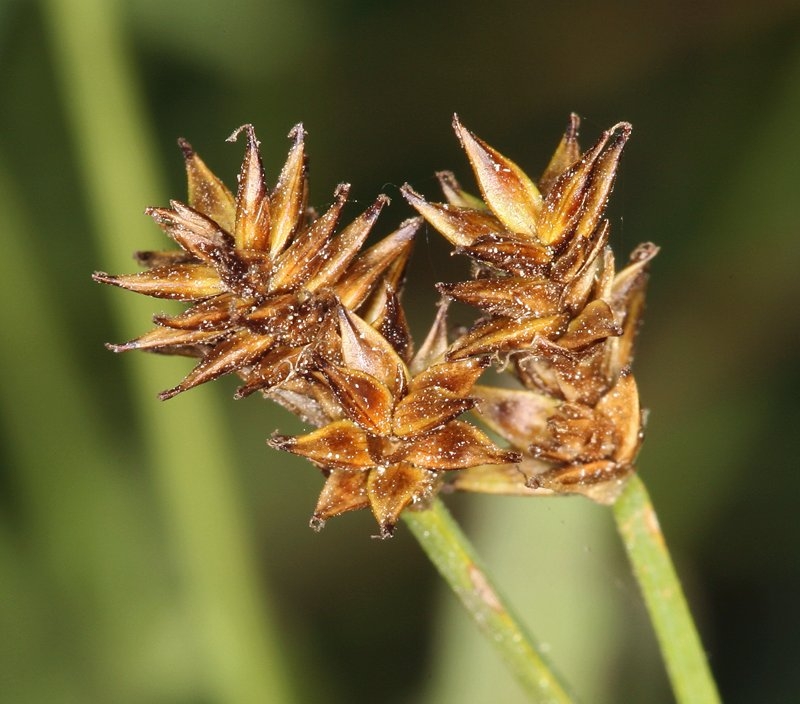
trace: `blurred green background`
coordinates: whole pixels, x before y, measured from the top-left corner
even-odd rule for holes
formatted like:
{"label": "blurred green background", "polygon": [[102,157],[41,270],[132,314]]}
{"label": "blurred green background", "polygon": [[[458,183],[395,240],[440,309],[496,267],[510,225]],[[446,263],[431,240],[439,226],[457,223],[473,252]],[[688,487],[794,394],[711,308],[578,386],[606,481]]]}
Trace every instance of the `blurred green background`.
{"label": "blurred green background", "polygon": [[[242,149],[223,140],[242,122],[255,123],[272,181],[290,146],[285,134],[301,119],[309,132],[312,202],[324,208],[339,180],[353,183],[352,217],[381,191],[393,197],[376,230],[382,236],[411,214],[397,192],[404,180],[431,198],[439,197],[433,171],[452,168],[471,189],[473,181],[449,124],[455,110],[466,125],[535,176],[543,168],[572,110],[582,115],[583,145],[622,118],[635,126],[609,210],[618,259],[645,239],[660,244],[636,367],[644,404],[652,410],[640,464],[700,626],[725,701],[790,702],[800,688],[797,666],[800,477],[793,428],[798,427],[800,251],[797,190],[800,186],[800,6],[788,0],[681,2],[390,2],[117,0],[0,1],[0,209],[3,342],[0,346],[0,701],[219,704],[254,702],[519,703],[519,690],[402,527],[391,542],[370,540],[376,528],[366,511],[336,519],[317,535],[306,526],[322,480],[312,467],[268,449],[263,441],[275,429],[298,431],[295,420],[256,397],[234,403],[229,379],[161,404],[155,396],[189,370],[187,359],[111,355],[101,345],[139,335],[163,304],[93,284],[91,271],[133,272],[132,250],[161,247],[166,240],[141,210],[185,195],[177,136],[187,137],[219,175],[233,185]],[[584,702],[668,702],[672,699],[645,611],[606,509],[578,499],[536,500],[453,496],[448,499],[505,592]],[[433,281],[455,279],[467,270],[429,230],[418,240],[406,301],[419,336],[433,317]]]}

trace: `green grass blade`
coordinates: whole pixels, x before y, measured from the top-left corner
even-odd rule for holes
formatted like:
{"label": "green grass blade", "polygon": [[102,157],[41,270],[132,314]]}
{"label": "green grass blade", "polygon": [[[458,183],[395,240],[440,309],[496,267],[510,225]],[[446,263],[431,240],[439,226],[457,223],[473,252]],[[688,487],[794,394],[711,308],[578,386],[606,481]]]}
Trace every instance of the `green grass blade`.
{"label": "green grass blade", "polygon": [[[210,700],[221,702],[290,702],[280,646],[273,634],[265,596],[258,583],[252,545],[247,538],[244,511],[235,482],[219,411],[213,407],[214,395],[205,389],[194,392],[188,402],[178,399],[160,405],[155,399],[155,392],[174,383],[165,361],[140,355],[128,361],[136,392],[133,401],[146,429],[145,446],[147,465],[153,468],[161,493],[203,658],[202,668]],[[138,91],[135,72],[128,55],[117,2],[106,0],[43,0],[44,14],[95,226],[102,266],[116,272],[131,269],[131,252],[154,244],[157,230],[140,214],[145,206],[166,201]],[[147,324],[144,306],[132,296],[110,294],[125,335],[131,336]]]}

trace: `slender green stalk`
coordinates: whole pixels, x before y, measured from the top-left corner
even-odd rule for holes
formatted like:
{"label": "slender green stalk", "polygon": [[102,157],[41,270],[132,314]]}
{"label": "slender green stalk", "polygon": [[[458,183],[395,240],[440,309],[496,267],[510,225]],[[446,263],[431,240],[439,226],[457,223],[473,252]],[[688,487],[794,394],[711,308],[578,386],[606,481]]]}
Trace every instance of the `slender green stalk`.
{"label": "slender green stalk", "polygon": [[470,543],[441,501],[437,498],[429,509],[422,511],[405,511],[403,518],[423,549],[479,627],[499,652],[532,701],[564,704],[573,701],[537,645],[494,587],[477,557]]}
{"label": "slender green stalk", "polygon": [[682,703],[713,704],[721,701],[698,634],[690,613],[654,510],[644,484],[638,476],[633,476],[613,509],[618,529],[643,594],[677,700]]}
{"label": "slender green stalk", "polygon": [[[154,392],[171,384],[160,361],[141,355],[127,361],[137,389],[134,400],[146,431],[144,439],[147,465],[153,468],[161,493],[186,591],[190,620],[196,629],[202,660],[199,676],[206,678],[204,698],[226,703],[291,702],[282,648],[271,635],[271,620],[243,520],[244,512],[234,482],[220,416],[213,406],[213,396],[203,389],[186,404],[179,399],[159,405]],[[42,4],[69,120],[79,156],[103,265],[114,271],[130,267],[131,255],[158,232],[144,216],[136,217],[145,205],[161,201],[164,195],[133,67],[128,55],[119,4],[111,0],[44,0]],[[112,298],[126,334],[131,335],[147,321],[140,304],[123,295]]]}

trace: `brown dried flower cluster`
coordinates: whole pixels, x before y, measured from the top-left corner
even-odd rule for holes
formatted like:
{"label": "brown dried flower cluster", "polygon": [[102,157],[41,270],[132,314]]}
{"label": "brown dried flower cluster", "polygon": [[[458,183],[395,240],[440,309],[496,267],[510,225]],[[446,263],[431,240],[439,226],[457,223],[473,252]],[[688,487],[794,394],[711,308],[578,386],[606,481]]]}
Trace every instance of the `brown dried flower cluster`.
{"label": "brown dried flower cluster", "polygon": [[320,332],[330,327],[338,304],[356,309],[364,303],[383,276],[387,286],[396,285],[407,260],[418,221],[408,221],[400,229],[356,258],[387,199],[382,195],[363,214],[336,236],[335,230],[350,187],[340,183],[330,209],[317,219],[305,206],[308,188],[303,126],[298,124],[290,133],[293,144],[274,189],[267,188],[257,139],[251,124],[234,131],[229,142],[245,131],[247,144],[236,197],[214,175],[184,139],[179,142],[184,155],[189,186],[188,205],[172,200],[170,208],[151,208],[146,211],[182,249],[139,253],[136,258],[149,270],[124,277],[95,273],[94,279],[151,296],[193,302],[192,306],[179,316],[155,316],[156,329],[125,344],[109,346],[115,351],[138,349],[200,357],[201,361],[178,386],[161,393],[162,400],[230,372],[242,372],[246,382],[239,395],[276,385],[287,378],[317,342],[328,338]]}
{"label": "brown dried flower cluster", "polygon": [[318,526],[328,518],[349,510],[370,507],[378,521],[383,535],[390,534],[402,510],[411,503],[419,503],[433,495],[440,484],[442,472],[490,464],[519,462],[520,454],[497,447],[477,427],[455,417],[474,406],[475,399],[467,396],[485,365],[478,359],[447,361],[441,359],[446,333],[445,315],[439,315],[427,342],[411,362],[412,373],[384,336],[356,315],[340,307],[341,364],[320,357],[314,377],[327,384],[340,404],[344,417],[301,437],[274,436],[270,445],[310,459],[325,471],[327,479],[312,520]]}
{"label": "brown dried flower cluster", "polygon": [[512,467],[481,467],[459,474],[453,485],[459,489],[503,493],[582,493],[601,503],[613,503],[630,471],[641,443],[642,419],[636,385],[630,370],[634,340],[643,305],[648,263],[658,251],[651,243],[636,248],[627,267],[616,273],[613,254],[608,244],[609,224],[603,217],[623,147],[631,134],[630,124],[621,123],[604,132],[594,146],[581,155],[577,140],[578,118],[572,115],[566,132],[537,186],[518,166],[464,128],[456,117],[453,124],[476,176],[483,200],[465,193],[450,172],[438,174],[448,203],[429,203],[407,185],[402,189],[408,201],[462,253],[473,259],[473,280],[438,286],[444,296],[478,307],[486,314],[448,350],[447,358],[454,360],[489,355],[512,368],[523,389],[476,387],[478,416],[523,454],[523,461]]}
{"label": "brown dried flower cluster", "polygon": [[[577,144],[578,120],[575,116],[537,186],[515,165],[455,121],[455,128],[475,173],[483,199],[465,193],[449,171],[438,174],[448,203],[430,203],[406,185],[401,192],[416,210],[474,263],[472,280],[437,286],[445,297],[478,307],[485,315],[449,345],[445,303],[441,306],[428,336],[416,354],[400,299],[407,261],[420,219],[412,219],[367,251],[360,251],[387,198],[381,195],[356,221],[335,232],[350,186],[341,183],[328,210],[320,216],[307,207],[307,172],[302,125],[292,129],[290,154],[274,188],[267,187],[255,132],[249,124],[233,133],[232,141],[243,131],[248,139],[235,197],[182,139],[189,186],[189,201],[147,211],[181,249],[137,254],[146,271],[124,277],[97,273],[94,279],[151,296],[189,301],[189,309],[176,316],[156,315],[155,329],[125,344],[109,346],[116,351],[139,349],[200,358],[181,383],[160,395],[164,399],[227,373],[237,373],[244,382],[237,397],[258,390],[318,428],[300,437],[273,435],[270,445],[307,458],[321,470],[326,480],[311,521],[315,527],[346,511],[370,507],[384,537],[391,535],[402,511],[411,505],[422,506],[443,487],[494,493],[581,493],[601,502],[612,502],[632,468],[642,437],[637,387],[630,370],[634,338],[643,306],[648,263],[658,250],[654,245],[640,245],[625,268],[616,272],[603,213],[630,126],[623,123],[608,131],[583,155]],[[514,373],[522,388],[477,386],[479,375],[493,360]],[[502,448],[460,415],[470,410],[512,447]]]}

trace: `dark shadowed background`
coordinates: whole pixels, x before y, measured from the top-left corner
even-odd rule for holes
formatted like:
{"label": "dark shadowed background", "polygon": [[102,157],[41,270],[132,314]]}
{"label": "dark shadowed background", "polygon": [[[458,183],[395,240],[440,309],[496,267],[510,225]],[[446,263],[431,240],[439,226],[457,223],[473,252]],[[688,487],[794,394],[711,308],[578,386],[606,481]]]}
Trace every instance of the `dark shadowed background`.
{"label": "dark shadowed background", "polygon": [[[275,428],[296,433],[299,423],[256,397],[234,403],[229,379],[161,404],[155,396],[190,369],[186,359],[116,357],[102,346],[143,333],[161,304],[92,283],[92,270],[134,271],[130,252],[167,242],[141,210],[186,195],[177,136],[185,136],[229,185],[234,184],[243,146],[223,141],[242,122],[255,124],[271,182],[285,157],[291,125],[303,120],[311,162],[311,202],[325,208],[339,180],[353,183],[351,218],[381,191],[393,198],[375,230],[382,237],[412,213],[397,192],[403,182],[438,200],[435,170],[450,169],[473,191],[473,180],[450,126],[451,113],[534,176],[540,174],[572,111],[581,114],[584,147],[619,119],[634,124],[609,211],[618,259],[646,239],[660,244],[636,366],[644,405],[651,411],[639,469],[651,492],[726,702],[790,702],[800,687],[797,664],[800,476],[797,457],[800,266],[800,7],[789,0],[678,2],[388,2],[119,0],[0,1],[0,192],[2,325],[0,407],[0,699],[7,702],[201,704],[257,701],[474,703],[523,701],[516,685],[441,583],[402,524],[391,542],[370,540],[376,526],[366,511],[336,519],[317,535],[306,526],[322,479],[312,467],[266,448],[265,439]],[[448,497],[505,592],[584,702],[672,702],[647,617],[607,511],[582,499],[526,499]],[[434,281],[455,280],[467,270],[430,229],[419,236],[405,298],[418,338],[433,317]]]}

